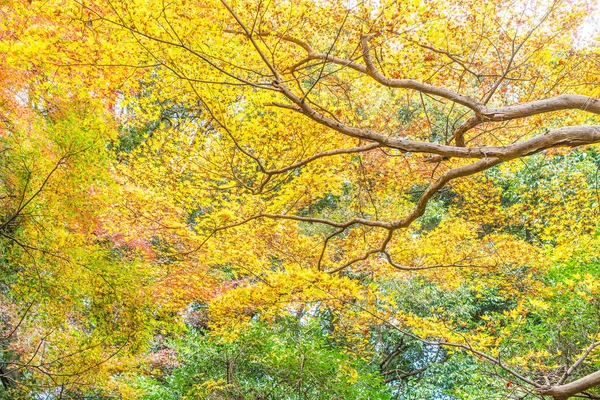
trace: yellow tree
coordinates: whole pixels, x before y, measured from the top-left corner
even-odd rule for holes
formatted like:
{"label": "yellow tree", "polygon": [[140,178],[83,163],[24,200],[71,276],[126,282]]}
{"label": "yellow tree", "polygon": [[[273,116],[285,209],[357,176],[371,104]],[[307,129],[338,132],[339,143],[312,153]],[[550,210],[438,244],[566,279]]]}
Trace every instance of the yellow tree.
{"label": "yellow tree", "polygon": [[[539,296],[539,288],[529,274],[510,279],[510,267],[528,265],[535,273],[547,263],[544,247],[484,227],[513,219],[515,211],[500,207],[498,190],[480,173],[492,169],[510,173],[522,158],[558,148],[590,145],[600,141],[600,127],[595,125],[600,108],[597,85],[597,39],[582,28],[592,8],[585,2],[545,1],[520,2],[496,1],[484,5],[467,2],[316,2],[312,1],[250,2],[214,2],[193,5],[174,2],[100,2],[80,4],[98,35],[124,35],[138,65],[152,65],[163,89],[149,102],[155,105],[161,96],[200,106],[206,117],[179,130],[188,121],[166,119],[168,135],[150,139],[144,158],[163,159],[155,183],[168,182],[172,193],[187,193],[188,210],[196,209],[195,230],[207,234],[206,250],[220,263],[232,266],[240,276],[254,276],[253,289],[235,290],[213,304],[215,326],[228,326],[236,314],[243,319],[268,306],[290,311],[280,304],[319,298],[312,290],[316,284],[347,307],[348,302],[329,285],[339,275],[369,272],[388,277],[392,268],[412,276],[418,273],[451,290],[461,282],[471,281],[476,289],[492,285],[504,275],[503,292],[521,296],[511,314],[515,321],[531,312],[530,296]],[[598,383],[599,372],[566,383],[571,374],[544,383],[519,372],[519,360],[511,368],[497,356],[501,333],[479,329],[462,338],[456,326],[434,317],[424,319],[398,311],[377,318],[398,319],[411,334],[440,345],[465,349],[504,369],[524,386],[558,399],[581,393]],[[450,209],[453,217],[430,230],[424,225],[428,205],[444,194],[446,188],[463,199]],[[547,232],[559,246],[593,232],[591,222],[568,228],[558,217]],[[282,287],[269,276],[273,267],[290,280]],[[565,366],[567,372],[580,365],[590,353],[583,345],[581,358]],[[368,306],[371,287],[359,296]],[[248,290],[267,301],[262,305]],[[368,316],[353,314],[357,321]]]}
{"label": "yellow tree", "polygon": [[[588,368],[598,368],[590,358],[599,338],[592,331],[576,356],[564,359],[563,374],[540,381],[534,369],[544,370],[539,353],[504,360],[499,352],[508,333],[537,308],[543,310],[552,291],[535,279],[546,272],[550,262],[564,260],[594,242],[594,215],[588,212],[594,195],[589,187],[568,198],[545,198],[541,206],[533,201],[506,206],[493,174],[514,175],[527,157],[538,154],[563,156],[566,149],[599,143],[598,38],[585,26],[593,9],[586,1],[495,1],[479,4],[463,1],[231,1],[180,2],[100,1],[67,2],[65,21],[85,27],[93,45],[74,42],[64,64],[75,71],[81,64],[96,64],[97,70],[136,74],[137,81],[122,82],[123,106],[133,125],[155,123],[118,169],[131,185],[158,198],[159,207],[145,198],[129,210],[134,221],[165,229],[181,240],[170,256],[191,262],[229,268],[244,283],[211,303],[212,328],[225,336],[257,315],[269,319],[280,313],[301,313],[302,305],[317,303],[335,310],[348,338],[363,343],[366,336],[359,324],[384,323],[424,343],[467,351],[505,371],[526,392],[560,399],[583,393],[600,382],[600,371],[575,378],[573,372],[588,362]],[[474,329],[462,328],[460,319],[435,310],[426,318],[399,308],[389,291],[375,285],[359,285],[365,275],[377,280],[422,277],[450,292],[465,284],[479,294],[491,289],[517,302],[506,314]],[[512,225],[516,218],[523,218],[526,232],[536,232],[537,242],[493,228]],[[588,285],[589,296],[597,295],[596,287]],[[431,217],[437,206],[444,217]]]}
{"label": "yellow tree", "polygon": [[[2,388],[14,396],[70,396],[110,389],[109,376],[142,363],[134,355],[146,350],[155,331],[176,329],[175,317],[182,307],[182,297],[188,302],[208,298],[215,282],[201,265],[183,280],[181,275],[196,265],[195,260],[169,260],[172,249],[183,245],[179,237],[186,226],[164,228],[166,218],[177,213],[171,203],[154,197],[153,207],[166,215],[147,220],[139,206],[133,214],[130,209],[153,193],[141,187],[134,187],[115,169],[117,152],[112,148],[118,140],[120,87],[133,77],[127,69],[120,73],[85,66],[90,62],[77,57],[95,55],[94,62],[115,62],[121,54],[99,52],[114,44],[114,38],[96,36],[87,23],[73,22],[73,14],[82,10],[78,5],[58,2],[47,6],[13,1],[0,3],[0,150],[0,264],[0,377]],[[181,293],[189,282],[201,280],[202,291]]]}

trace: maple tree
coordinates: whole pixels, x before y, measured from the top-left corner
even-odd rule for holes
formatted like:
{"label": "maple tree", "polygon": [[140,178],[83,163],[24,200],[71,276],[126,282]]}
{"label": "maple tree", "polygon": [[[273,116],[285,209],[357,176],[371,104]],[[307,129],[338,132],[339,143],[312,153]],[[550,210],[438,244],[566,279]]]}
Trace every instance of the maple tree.
{"label": "maple tree", "polygon": [[[600,382],[597,248],[598,154],[592,145],[599,142],[598,33],[588,28],[595,8],[584,1],[493,1],[480,4],[464,1],[198,1],[56,1],[39,4],[12,0],[3,4],[2,69],[3,144],[2,179],[6,216],[0,221],[8,268],[3,273],[11,350],[21,355],[1,365],[28,372],[43,390],[114,391],[124,397],[157,396],[278,396],[264,385],[277,379],[300,399],[321,390],[324,396],[399,396],[436,397],[443,393],[461,398],[503,397],[597,397],[593,388]],[[60,324],[55,354],[99,342],[93,353],[74,352],[72,366],[36,363],[37,345]],[[227,367],[215,368],[193,346],[213,355],[225,354]],[[130,356],[151,348],[148,373]],[[181,313],[193,334],[174,340],[182,326],[174,322]],[[336,382],[327,387],[302,374],[324,374]],[[85,390],[86,380],[103,370],[105,382]],[[157,370],[169,379],[166,387],[150,378]],[[262,336],[272,342],[272,352],[263,356]],[[310,364],[290,356],[300,348]],[[452,385],[434,381],[440,376],[452,377]],[[326,360],[339,363],[339,369],[325,369]],[[22,381],[3,370],[3,380]],[[118,288],[114,296],[99,288]],[[20,338],[33,348],[18,348]],[[56,382],[57,375],[75,378]],[[466,381],[459,371],[470,371]]]}
{"label": "maple tree", "polygon": [[[63,397],[100,393],[110,388],[110,376],[140,363],[135,356],[146,350],[156,330],[177,330],[174,313],[181,308],[182,284],[174,271],[166,281],[160,258],[168,257],[171,245],[178,240],[172,233],[152,231],[152,226],[133,221],[126,206],[145,198],[146,193],[128,186],[113,170],[115,154],[110,145],[118,140],[114,87],[124,78],[110,73],[58,68],[72,49],[62,41],[52,42],[55,37],[89,44],[85,25],[77,29],[55,17],[61,14],[54,9],[30,8],[26,3],[2,4],[0,91],[1,194],[0,241],[1,256],[0,285],[0,306],[2,313],[0,328],[0,366],[3,398],[29,398],[34,395]],[[196,271],[204,276],[202,288],[184,295],[187,300],[206,297],[213,288],[205,271]],[[172,263],[172,269],[186,270],[186,265]],[[173,213],[168,204],[163,204],[164,213]],[[149,245],[152,240],[160,242],[162,247]]]}

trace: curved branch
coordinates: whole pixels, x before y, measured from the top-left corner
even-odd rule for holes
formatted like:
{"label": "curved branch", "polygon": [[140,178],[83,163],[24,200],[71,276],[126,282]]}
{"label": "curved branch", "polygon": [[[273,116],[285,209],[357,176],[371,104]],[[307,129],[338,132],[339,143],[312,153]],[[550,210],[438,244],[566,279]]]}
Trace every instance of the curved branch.
{"label": "curved branch", "polygon": [[213,232],[217,232],[237,227],[245,224],[251,221],[264,218],[273,219],[290,220],[300,222],[317,223],[327,225],[338,228],[347,228],[355,224],[359,224],[367,226],[384,228],[388,229],[392,226],[389,222],[385,222],[360,218],[356,218],[343,222],[337,222],[321,218],[304,217],[284,214],[280,214],[260,213],[237,222],[212,229]]}
{"label": "curved branch", "polygon": [[372,143],[370,144],[351,148],[330,150],[317,153],[310,157],[304,160],[295,163],[288,166],[277,169],[273,169],[264,171],[265,174],[271,175],[284,173],[297,168],[305,165],[311,162],[320,158],[336,155],[356,153],[360,153],[382,147],[380,143]]}
{"label": "curved branch", "polygon": [[457,178],[471,175],[488,169],[502,162],[503,160],[499,158],[485,158],[472,164],[467,165],[450,170],[441,175],[434,183],[430,185],[420,198],[415,209],[410,215],[403,219],[398,221],[393,224],[394,227],[405,227],[411,224],[416,219],[424,214],[428,202],[434,194],[446,185],[450,181]]}
{"label": "curved branch", "polygon": [[[521,381],[526,383],[536,388],[540,388],[540,385],[533,381],[527,378],[521,374],[502,363],[500,359],[490,356],[490,355],[475,349],[470,345],[459,343],[443,341],[438,342],[428,342],[431,344],[437,344],[442,346],[458,348],[468,351],[478,356],[479,358],[484,359],[496,365],[501,368],[508,373]],[[424,341],[422,342],[426,343],[429,341]]]}
{"label": "curved branch", "polygon": [[376,69],[370,55],[369,40],[375,35],[364,35],[361,39],[361,43],[363,50],[362,55],[366,65],[366,73],[382,85],[393,88],[398,88],[413,89],[423,93],[426,93],[444,98],[472,109],[476,114],[480,114],[486,107],[474,99],[470,97],[462,95],[449,89],[426,84],[412,79],[395,79],[387,78]]}
{"label": "curved branch", "polygon": [[[424,214],[427,205],[430,199],[451,180],[470,175],[486,170],[504,161],[498,158],[485,158],[474,163],[470,164],[447,171],[434,182],[427,189],[420,197],[416,207],[409,215],[402,219],[396,221],[374,225],[372,220],[368,226],[375,226],[388,229],[388,234],[378,249],[370,250],[363,255],[352,260],[341,266],[327,272],[335,273],[343,270],[358,262],[368,259],[371,255],[380,253],[384,255],[390,264],[397,269],[406,270],[419,270],[436,268],[431,266],[411,267],[407,267],[393,262],[391,255],[387,251],[387,247],[392,238],[393,233],[396,229],[405,228],[409,226],[418,218]],[[359,221],[357,219],[352,221]]]}
{"label": "curved branch", "polygon": [[371,77],[383,85],[394,88],[414,89],[420,92],[442,97],[472,109],[477,115],[481,115],[485,121],[503,121],[528,117],[533,115],[555,111],[574,109],[600,114],[600,99],[582,95],[566,94],[546,99],[495,108],[488,107],[474,99],[460,94],[451,90],[427,84],[411,79],[393,79],[385,77],[375,67],[370,56],[370,49],[368,42],[375,35],[364,35],[361,40],[363,51],[362,55],[366,65],[362,65],[352,60],[341,58],[327,54],[315,52],[306,42],[285,35],[282,39],[298,45],[308,52],[307,57],[294,65],[294,69],[311,60],[321,60],[330,62],[341,66],[348,67]]}
{"label": "curved branch", "polygon": [[409,331],[402,328],[396,324],[386,319],[355,302],[351,302],[338,297],[323,289],[315,285],[319,289],[332,298],[356,308],[370,315],[383,324],[407,336],[424,344],[434,346],[442,346],[451,347],[467,351],[501,368],[506,372],[523,382],[528,384],[535,388],[539,391],[544,389],[541,385],[529,379],[522,374],[509,367],[499,359],[474,348],[469,344],[451,342],[444,340],[437,340],[425,339]]}
{"label": "curved branch", "polygon": [[595,386],[600,385],[600,370],[577,380],[567,384],[549,387],[545,387],[538,390],[540,394],[553,397],[554,400],[565,400],[579,393],[581,393]]}
{"label": "curved branch", "polygon": [[593,343],[586,349],[582,355],[571,367],[567,369],[561,378],[558,383],[560,384],[564,383],[567,378],[572,374],[575,369],[579,367],[579,366],[589,355],[596,347],[600,346],[600,341],[596,341],[598,342]]}
{"label": "curved branch", "polygon": [[[295,103],[297,107],[277,103],[276,105],[301,113],[319,123],[348,136],[359,138],[365,140],[377,142],[385,146],[405,152],[434,154],[446,157],[473,158],[497,157],[503,160],[508,160],[518,157],[529,155],[539,151],[555,147],[573,147],[600,142],[600,126],[577,126],[560,128],[549,131],[545,134],[536,136],[525,141],[505,146],[489,146],[467,148],[458,146],[452,146],[435,143],[418,141],[407,139],[390,137],[367,129],[349,126],[318,113],[309,105],[284,86],[279,86],[283,94]],[[500,121],[505,120],[504,114],[494,115],[495,120]],[[472,122],[468,124],[476,125]]]}
{"label": "curved branch", "polygon": [[564,94],[555,97],[507,106],[495,108],[486,108],[482,113],[483,118],[490,121],[503,121],[527,117],[539,114],[564,110],[577,109],[596,114],[600,114],[600,99],[594,98],[588,96],[571,94]]}
{"label": "curved branch", "polygon": [[473,116],[470,118],[455,129],[452,135],[454,139],[456,146],[461,147],[465,147],[464,134],[482,123],[482,119],[478,116]]}

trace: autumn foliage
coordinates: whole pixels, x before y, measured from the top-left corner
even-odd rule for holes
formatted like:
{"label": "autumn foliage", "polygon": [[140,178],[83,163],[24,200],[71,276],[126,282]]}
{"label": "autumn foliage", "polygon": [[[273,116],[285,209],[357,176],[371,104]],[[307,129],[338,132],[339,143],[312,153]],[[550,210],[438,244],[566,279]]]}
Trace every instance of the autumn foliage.
{"label": "autumn foliage", "polygon": [[600,115],[598,10],[588,0],[474,1],[209,0],[197,1],[7,0],[0,7],[0,398],[247,399],[366,399],[599,398],[600,390],[600,300],[599,171]]}

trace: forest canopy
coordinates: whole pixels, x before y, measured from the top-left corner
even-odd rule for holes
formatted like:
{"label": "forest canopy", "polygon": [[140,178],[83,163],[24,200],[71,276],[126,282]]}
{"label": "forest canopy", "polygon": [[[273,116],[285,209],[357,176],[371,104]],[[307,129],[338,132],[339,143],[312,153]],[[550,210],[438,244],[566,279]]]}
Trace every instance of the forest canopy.
{"label": "forest canopy", "polygon": [[600,398],[600,72],[600,16],[597,2],[585,0],[420,0],[171,0],[2,0],[0,4],[0,393],[2,399],[531,399]]}

